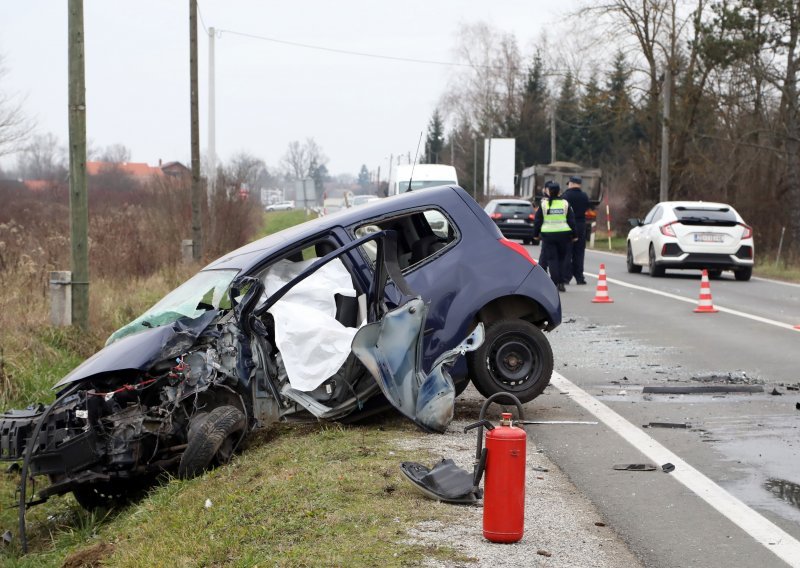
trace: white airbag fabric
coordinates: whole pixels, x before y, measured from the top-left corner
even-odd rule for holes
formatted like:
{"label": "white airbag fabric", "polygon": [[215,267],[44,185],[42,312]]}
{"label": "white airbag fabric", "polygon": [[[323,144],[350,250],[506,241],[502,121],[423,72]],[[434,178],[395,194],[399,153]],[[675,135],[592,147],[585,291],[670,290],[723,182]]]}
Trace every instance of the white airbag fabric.
{"label": "white airbag fabric", "polygon": [[[274,317],[277,348],[281,353],[291,387],[301,391],[312,391],[337,372],[347,359],[357,329],[344,326],[335,319],[336,309],[334,294],[355,297],[351,276],[340,259],[335,259],[294,287],[269,310]],[[271,267],[265,275],[266,295],[270,296],[317,260],[317,258],[302,262],[280,261]]]}

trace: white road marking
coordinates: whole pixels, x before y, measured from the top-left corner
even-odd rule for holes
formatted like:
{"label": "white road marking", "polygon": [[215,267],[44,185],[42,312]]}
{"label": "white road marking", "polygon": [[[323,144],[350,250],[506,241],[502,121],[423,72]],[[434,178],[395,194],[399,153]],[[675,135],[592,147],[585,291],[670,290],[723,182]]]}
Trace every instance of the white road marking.
{"label": "white road marking", "polygon": [[[727,308],[714,304],[714,306],[718,311],[759,322],[790,330],[795,332],[800,331],[790,324]],[[689,298],[666,292],[632,284],[619,280],[606,277],[607,282],[629,288],[661,296],[696,305],[698,304],[698,300]],[[597,274],[586,272],[584,274],[595,278],[599,278]]]}
{"label": "white road marking", "polygon": [[732,495],[681,458],[628,421],[620,415],[557,372],[553,372],[551,384],[570,397],[652,461],[658,464],[672,463],[676,468],[670,475],[784,561],[793,568],[800,568],[800,542],[776,525]]}

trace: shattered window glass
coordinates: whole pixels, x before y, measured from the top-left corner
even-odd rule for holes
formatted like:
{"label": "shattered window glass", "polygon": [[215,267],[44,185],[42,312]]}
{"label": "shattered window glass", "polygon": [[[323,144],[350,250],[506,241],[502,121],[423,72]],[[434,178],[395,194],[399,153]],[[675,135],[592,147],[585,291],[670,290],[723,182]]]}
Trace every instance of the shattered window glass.
{"label": "shattered window glass", "polygon": [[227,309],[231,307],[228,292],[229,286],[238,273],[238,269],[201,271],[174,290],[140,316],[111,335],[105,344],[108,345],[126,336],[141,332],[147,329],[169,324],[184,316],[195,318],[212,309]]}

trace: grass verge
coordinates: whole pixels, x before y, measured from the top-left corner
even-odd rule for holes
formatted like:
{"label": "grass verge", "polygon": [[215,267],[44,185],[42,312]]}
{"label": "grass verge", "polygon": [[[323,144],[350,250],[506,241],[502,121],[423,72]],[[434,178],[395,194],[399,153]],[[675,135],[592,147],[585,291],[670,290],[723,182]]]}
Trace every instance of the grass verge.
{"label": "grass verge", "polygon": [[[408,542],[407,529],[420,522],[445,518],[458,513],[458,509],[425,499],[402,480],[398,465],[403,460],[431,461],[426,453],[399,448],[398,440],[424,436],[407,421],[392,414],[364,426],[342,426],[334,424],[283,425],[255,437],[250,448],[227,465],[188,481],[174,479],[152,490],[145,499],[107,516],[82,512],[71,498],[63,497],[33,509],[30,521],[30,553],[21,557],[15,543],[5,552],[4,565],[16,567],[53,566],[101,557],[104,566],[350,566],[355,567],[420,565],[426,557],[469,562],[448,547],[434,547]],[[0,516],[4,530],[17,517],[4,507]],[[8,492],[2,491],[2,500],[7,503]]]}
{"label": "grass verge", "polygon": [[317,217],[316,213],[306,214],[305,210],[292,210],[290,211],[279,211],[265,212],[262,228],[258,235],[259,238],[279,231]]}

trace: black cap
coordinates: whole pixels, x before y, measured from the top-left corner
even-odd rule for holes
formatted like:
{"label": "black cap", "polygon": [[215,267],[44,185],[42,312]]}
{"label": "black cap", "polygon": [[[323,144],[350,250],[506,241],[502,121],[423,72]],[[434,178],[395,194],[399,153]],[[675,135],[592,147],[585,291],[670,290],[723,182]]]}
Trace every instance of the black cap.
{"label": "black cap", "polygon": [[579,185],[582,183],[582,179],[581,177],[576,175],[577,176],[571,176],[569,177],[569,181],[570,183],[574,183]]}
{"label": "black cap", "polygon": [[548,189],[554,189],[558,191],[560,191],[560,187],[559,183],[556,182],[551,180],[549,180],[545,182],[544,187]]}

